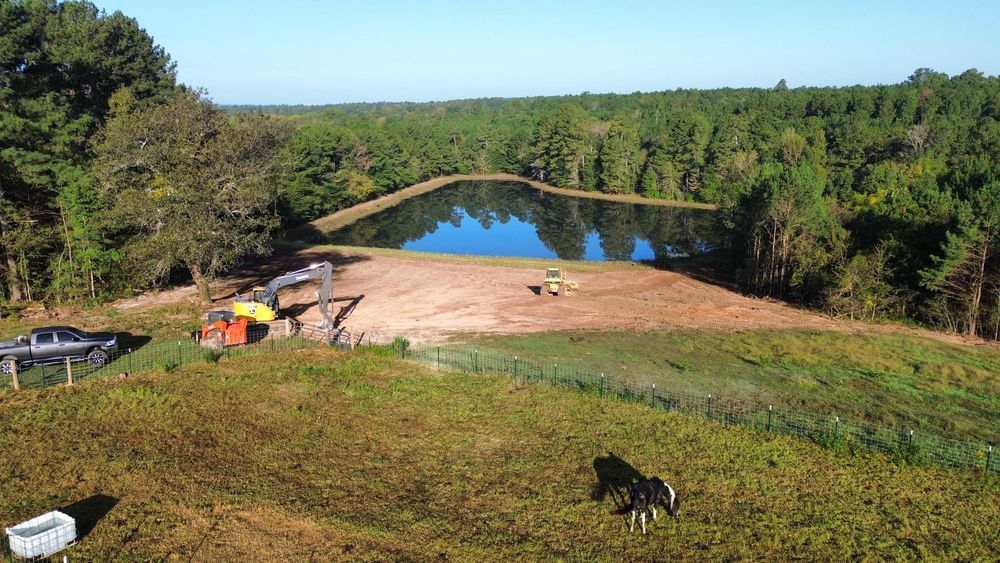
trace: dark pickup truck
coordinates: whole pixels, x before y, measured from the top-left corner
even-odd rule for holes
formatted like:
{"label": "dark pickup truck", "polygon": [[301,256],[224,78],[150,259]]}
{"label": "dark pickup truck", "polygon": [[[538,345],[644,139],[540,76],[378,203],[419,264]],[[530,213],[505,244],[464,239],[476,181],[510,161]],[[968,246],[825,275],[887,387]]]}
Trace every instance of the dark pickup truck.
{"label": "dark pickup truck", "polygon": [[118,345],[116,335],[108,333],[98,333],[90,334],[71,327],[63,326],[32,329],[29,337],[19,336],[14,340],[0,343],[0,374],[10,376],[15,365],[20,371],[35,365],[63,364],[68,357],[72,361],[87,361],[98,368],[107,362],[109,355],[116,351]]}

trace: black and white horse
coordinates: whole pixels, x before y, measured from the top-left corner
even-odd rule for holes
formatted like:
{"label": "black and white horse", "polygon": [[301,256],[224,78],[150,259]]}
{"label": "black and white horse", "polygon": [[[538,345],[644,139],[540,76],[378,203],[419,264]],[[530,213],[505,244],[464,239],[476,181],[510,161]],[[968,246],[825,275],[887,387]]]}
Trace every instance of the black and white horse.
{"label": "black and white horse", "polygon": [[657,477],[653,477],[634,483],[630,489],[630,505],[628,509],[632,516],[629,531],[633,532],[637,514],[641,517],[642,532],[646,535],[646,512],[651,511],[654,521],[657,517],[656,505],[660,504],[666,508],[669,516],[676,518],[679,512],[680,500],[673,488]]}

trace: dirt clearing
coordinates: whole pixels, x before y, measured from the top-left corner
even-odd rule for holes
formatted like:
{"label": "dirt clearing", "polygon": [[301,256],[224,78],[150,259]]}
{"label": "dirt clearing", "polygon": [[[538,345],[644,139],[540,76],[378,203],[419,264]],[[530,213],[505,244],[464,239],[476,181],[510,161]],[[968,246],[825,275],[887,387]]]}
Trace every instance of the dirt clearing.
{"label": "dirt clearing", "polygon": [[[593,264],[579,265],[587,271],[574,271],[572,263],[563,263],[571,279],[580,283],[580,290],[568,296],[554,297],[539,291],[546,261],[537,261],[537,267],[524,267],[532,261],[514,260],[518,267],[478,264],[471,257],[436,257],[415,253],[335,249],[286,251],[251,273],[226,279],[216,286],[217,301],[212,308],[228,308],[234,291],[246,291],[280,273],[326,259],[334,264],[334,311],[339,324],[357,337],[364,333],[383,341],[402,334],[415,343],[439,342],[473,333],[509,334],[574,329],[642,331],[676,327],[719,330],[802,328],[851,331],[881,330],[912,333],[958,342],[960,338],[929,331],[837,320],[775,301],[755,299],[681,273],[627,265],[603,265],[605,271],[593,271]],[[314,324],[321,319],[316,303],[314,283],[283,289],[279,298],[285,314]],[[193,300],[193,289],[160,294]],[[122,305],[141,308],[147,300],[137,299]],[[147,301],[162,305],[163,298]]]}

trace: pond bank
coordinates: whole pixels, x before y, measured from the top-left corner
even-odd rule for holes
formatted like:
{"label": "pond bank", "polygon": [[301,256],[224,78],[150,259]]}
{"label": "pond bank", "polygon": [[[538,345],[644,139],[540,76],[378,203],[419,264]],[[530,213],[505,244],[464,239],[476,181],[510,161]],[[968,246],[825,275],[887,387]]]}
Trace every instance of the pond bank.
{"label": "pond bank", "polygon": [[304,228],[294,229],[289,232],[286,238],[294,241],[297,234],[305,233],[306,229],[324,232],[332,231],[348,225],[358,220],[393,206],[407,199],[432,191],[449,184],[461,181],[507,181],[524,183],[543,191],[559,195],[634,204],[713,210],[717,207],[709,204],[669,200],[648,199],[634,194],[619,195],[559,188],[512,174],[500,173],[473,175],[461,174],[439,177],[404,188],[371,201],[364,202],[313,221]]}

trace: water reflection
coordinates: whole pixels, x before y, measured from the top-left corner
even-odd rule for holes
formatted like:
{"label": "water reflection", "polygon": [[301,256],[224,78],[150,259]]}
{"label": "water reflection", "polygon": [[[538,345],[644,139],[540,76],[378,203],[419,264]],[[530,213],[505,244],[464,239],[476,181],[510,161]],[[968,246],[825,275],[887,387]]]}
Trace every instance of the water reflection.
{"label": "water reflection", "polygon": [[662,259],[704,252],[708,246],[705,235],[707,212],[700,210],[619,203],[549,194],[518,182],[457,182],[429,193],[417,196],[327,235],[329,243],[394,248],[446,253],[567,259],[572,260],[641,260]]}

